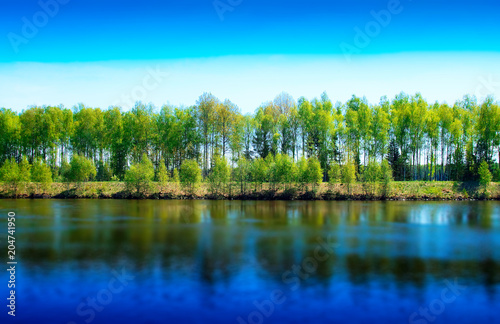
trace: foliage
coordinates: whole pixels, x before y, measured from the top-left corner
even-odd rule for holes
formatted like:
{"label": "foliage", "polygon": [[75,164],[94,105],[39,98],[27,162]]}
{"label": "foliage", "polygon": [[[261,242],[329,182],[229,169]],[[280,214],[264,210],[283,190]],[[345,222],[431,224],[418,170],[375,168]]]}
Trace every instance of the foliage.
{"label": "foliage", "polygon": [[37,183],[37,186],[41,187],[42,191],[47,191],[52,183],[52,172],[49,166],[45,162],[38,158],[33,162],[31,173],[31,181]]}
{"label": "foliage", "polygon": [[374,161],[370,161],[367,166],[363,169],[362,179],[363,183],[363,187],[365,191],[365,194],[375,195],[376,188],[376,184],[378,181],[380,177],[381,169],[379,164]]}
{"label": "foliage", "polygon": [[90,180],[95,177],[97,173],[96,168],[92,161],[83,156],[77,155],[79,154],[74,154],[71,159],[69,166],[64,175],[66,180],[72,182],[85,182]]}
{"label": "foliage", "polygon": [[283,184],[286,190],[286,186],[294,181],[296,177],[296,170],[294,162],[291,157],[287,155],[277,154],[273,161],[268,164],[270,164],[269,171],[269,178],[271,183],[278,184]]}
{"label": "foliage", "polygon": [[390,193],[390,189],[391,183],[393,180],[393,172],[389,163],[387,160],[383,160],[380,167],[380,179],[382,186],[382,195],[383,197],[387,197]]}
{"label": "foliage", "polygon": [[201,170],[196,160],[185,160],[181,166],[179,175],[181,184],[192,194],[201,181]]}
{"label": "foliage", "polygon": [[28,162],[26,158],[24,157],[19,164],[12,158],[5,161],[0,169],[0,180],[8,184],[14,192],[17,197],[18,190],[23,191],[31,179],[31,167]]}
{"label": "foliage", "polygon": [[176,169],[174,169],[172,178],[172,182],[176,185],[180,184],[180,180],[179,171]]}
{"label": "foliage", "polygon": [[341,168],[339,164],[335,162],[333,163],[332,163],[328,172],[329,182],[330,186],[333,186],[341,181]]}
{"label": "foliage", "polygon": [[217,194],[224,193],[225,187],[230,180],[231,170],[229,165],[226,159],[217,155],[214,159],[213,167],[208,178],[209,179],[210,189],[213,194]]}
{"label": "foliage", "polygon": [[[209,177],[217,155],[235,164],[242,155],[248,161],[249,175],[245,180],[240,176],[241,189],[245,187],[243,182],[252,182],[261,187],[268,181],[273,189],[290,187],[295,181],[301,189],[316,181],[310,180],[307,171],[308,159],[317,159],[321,169],[330,173],[332,165],[350,159],[359,175],[361,166],[368,166],[370,161],[381,161],[386,157],[396,180],[459,181],[479,180],[479,163],[486,160],[497,181],[500,158],[500,106],[491,96],[478,103],[473,96],[466,96],[452,105],[428,102],[418,93],[413,94],[399,93],[392,98],[382,97],[380,102],[371,104],[364,98],[353,96],[348,100],[334,105],[325,92],[317,98],[294,98],[286,93],[280,93],[272,100],[264,103],[252,114],[243,115],[236,104],[228,100],[220,100],[210,93],[203,93],[192,107],[175,107],[167,104],[157,109],[151,105],[138,102],[128,112],[114,106],[104,109],[79,104],[73,109],[50,106],[34,106],[19,112],[4,108],[0,108],[0,163],[12,159],[20,163],[24,156],[32,165],[39,158],[50,167],[56,181],[73,179],[108,181],[115,176],[123,181],[129,163],[139,163],[144,153],[157,164],[160,160],[169,171],[178,169],[187,160],[198,160],[204,178]],[[97,167],[97,175],[70,175],[71,165],[65,164],[70,156],[84,157]]]}
{"label": "foliage", "polygon": [[352,184],[356,181],[356,169],[354,164],[352,161],[348,161],[347,163],[342,166],[341,173],[341,180],[343,184],[347,185],[349,195],[351,192],[351,188]]}
{"label": "foliage", "polygon": [[69,174],[71,166],[70,165],[67,160],[63,160],[59,169],[59,178],[56,180],[61,181],[69,181],[68,177],[66,176]]}
{"label": "foliage", "polygon": [[113,176],[112,170],[109,164],[107,163],[103,163],[102,161],[98,161],[97,164],[97,172],[95,180],[98,181],[110,181]]}
{"label": "foliage", "polygon": [[486,191],[489,185],[492,180],[492,175],[489,169],[488,163],[486,161],[482,161],[479,167],[478,174],[479,172],[480,179],[480,183],[486,193]]}
{"label": "foliage", "polygon": [[236,169],[235,167],[234,172],[234,177],[239,184],[240,186],[240,192],[241,194],[245,194],[247,190],[247,183],[250,182],[250,178],[251,174],[250,175],[251,166],[250,162],[246,159],[244,155],[243,155],[238,158]]}
{"label": "foliage", "polygon": [[466,189],[464,188],[462,191],[463,198],[465,199],[469,199],[469,195]]}
{"label": "foliage", "polygon": [[169,181],[169,175],[165,165],[163,162],[160,162],[158,166],[157,173],[157,179],[159,183],[161,186],[165,186]]}
{"label": "foliage", "polygon": [[260,157],[253,160],[250,167],[250,173],[252,181],[257,185],[260,185],[261,190],[262,188],[262,184],[267,181],[267,171],[268,167],[265,161]]}
{"label": "foliage", "polygon": [[323,171],[321,167],[320,162],[317,158],[313,157],[312,157],[308,159],[307,167],[308,181],[308,182],[312,184],[314,190],[322,183],[323,175]]}
{"label": "foliage", "polygon": [[297,163],[296,170],[296,180],[302,190],[307,190],[307,186],[309,183],[308,164],[307,160],[303,155]]}
{"label": "foliage", "polygon": [[135,194],[139,196],[143,196],[147,194],[151,188],[152,183],[154,176],[154,168],[152,163],[147,156],[145,153],[142,155],[141,162],[131,165],[130,169],[126,171],[125,176],[125,181],[127,190],[131,192],[135,190]]}

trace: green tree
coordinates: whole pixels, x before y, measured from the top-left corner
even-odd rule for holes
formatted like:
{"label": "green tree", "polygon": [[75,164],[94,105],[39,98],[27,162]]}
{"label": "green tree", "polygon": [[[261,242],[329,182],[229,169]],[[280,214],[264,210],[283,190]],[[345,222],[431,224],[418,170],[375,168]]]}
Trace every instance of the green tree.
{"label": "green tree", "polygon": [[417,180],[419,177],[419,173],[418,162],[420,159],[421,151],[424,141],[425,124],[426,120],[427,108],[427,104],[419,92],[411,98],[409,105],[410,105],[409,112],[410,117],[409,120],[409,149],[411,156],[412,176],[413,180]]}
{"label": "green tree", "polygon": [[315,191],[322,182],[323,176],[323,171],[321,167],[320,161],[315,157],[311,157],[308,159],[307,168],[307,172],[309,180],[310,181],[308,182],[312,184],[313,191],[314,189]]}
{"label": "green tree", "polygon": [[69,166],[69,168],[65,175],[66,180],[71,182],[75,182],[79,183],[88,181],[92,179],[96,176],[97,172],[96,168],[93,162],[89,159],[83,156],[77,154],[73,154]]}
{"label": "green tree", "polygon": [[492,180],[492,175],[489,169],[488,163],[486,161],[482,161],[480,165],[478,170],[480,181],[481,186],[482,186],[485,194],[489,185]]}
{"label": "green tree", "polygon": [[372,113],[372,121],[370,125],[370,129],[369,133],[371,134],[369,146],[369,156],[376,158],[383,157],[386,153],[387,149],[387,145],[389,137],[390,124],[389,113],[389,102],[382,100],[379,106],[374,107]]}
{"label": "green tree", "polygon": [[380,169],[380,179],[382,186],[382,195],[383,197],[387,197],[390,193],[390,187],[393,180],[393,172],[390,166],[388,161],[384,159],[381,164]]}
{"label": "green tree", "polygon": [[104,122],[104,114],[102,110],[97,108],[84,107],[86,106],[80,104],[74,115],[74,134],[71,143],[74,151],[72,152],[94,161],[101,160],[102,162],[102,157],[105,144],[104,140],[106,140]]}
{"label": "green tree", "polygon": [[3,182],[8,184],[14,193],[15,197],[17,197],[19,191],[23,192],[26,188],[31,179],[31,168],[26,158],[24,156],[19,164],[12,158],[8,160],[6,160],[0,169],[0,178]]}
{"label": "green tree", "polygon": [[172,182],[174,185],[175,189],[178,189],[178,187],[180,183],[180,178],[178,169],[174,169],[172,178]]}
{"label": "green tree", "polygon": [[272,114],[272,107],[269,103],[267,106],[263,106],[258,109],[255,118],[255,128],[253,142],[253,146],[256,153],[262,158],[266,158],[269,154],[273,152],[273,144],[274,126],[274,122]]}
{"label": "green tree", "polygon": [[494,146],[497,139],[499,129],[498,122],[499,107],[494,103],[492,97],[488,97],[478,110],[477,121],[475,125],[476,131],[478,138],[476,154],[478,159],[481,160],[491,161],[493,156]]}
{"label": "green tree", "polygon": [[175,109],[174,114],[174,119],[171,132],[170,140],[172,144],[172,148],[174,155],[174,161],[173,163],[174,167],[178,167],[187,159],[193,159],[197,160],[199,158],[200,152],[201,137],[199,133],[198,125],[196,117],[196,111],[194,107],[190,107],[186,109]]}
{"label": "green tree", "polygon": [[197,187],[201,181],[201,171],[199,166],[196,160],[190,159],[192,160],[185,160],[182,164],[180,170],[180,181],[183,186],[188,189],[191,194],[194,194],[194,191]]}
{"label": "green tree", "polygon": [[47,191],[52,183],[52,172],[49,166],[43,161],[39,158],[38,158],[33,162],[31,176],[31,181],[37,183],[37,192],[41,188],[43,192]]}
{"label": "green tree", "polygon": [[[399,151],[399,156],[397,164],[392,164],[392,167],[396,170],[396,174],[399,180],[406,180],[408,176],[407,162],[410,151],[410,138],[411,110],[410,97],[402,91],[400,94],[396,95],[392,102],[391,107],[390,114],[392,130],[395,148],[395,150]],[[390,162],[392,163],[392,158],[389,158]]]}
{"label": "green tree", "polygon": [[[269,183],[269,186],[271,190],[277,190],[277,185],[279,182],[279,174],[277,169],[275,160],[276,160],[273,154],[268,154],[268,155],[264,160],[264,161],[266,165],[266,177],[265,177]],[[278,159],[280,159],[282,155],[277,155]]]}
{"label": "green tree", "polygon": [[28,188],[29,184],[31,181],[31,165],[30,165],[26,156],[23,156],[19,164],[19,178],[18,176],[19,183],[18,190],[19,188],[21,192],[25,192]]}
{"label": "green tree", "polygon": [[376,184],[380,177],[380,167],[378,163],[374,161],[370,161],[363,171],[362,178],[363,182],[363,186],[365,190],[365,194],[375,195],[376,189]]}
{"label": "green tree", "polygon": [[5,182],[9,183],[13,182],[17,182],[19,178],[19,167],[17,163],[14,158],[11,158],[5,161],[0,169],[0,176],[2,181]]}
{"label": "green tree", "polygon": [[215,123],[216,127],[215,127],[217,135],[220,140],[220,152],[224,158],[228,148],[231,137],[234,132],[237,119],[236,117],[239,113],[238,107],[229,100],[225,100],[224,102],[216,105]]}
{"label": "green tree", "polygon": [[[220,101],[212,95],[204,93],[193,107],[179,107],[164,105],[158,114],[153,106],[138,102],[131,111],[122,112],[119,107],[111,107],[105,111],[80,104],[72,110],[59,106],[33,106],[19,113],[0,107],[0,164],[12,158],[19,164],[24,155],[32,165],[39,158],[52,169],[54,179],[59,179],[58,171],[69,181],[72,166],[66,162],[69,156],[83,156],[97,166],[97,176],[89,176],[87,180],[108,181],[112,176],[122,179],[130,162],[139,162],[145,153],[157,169],[162,162],[168,171],[180,170],[183,161],[193,159],[200,162],[204,177],[208,177],[218,155],[226,157],[231,166],[244,156],[248,163],[249,175],[245,181],[239,176],[240,189],[246,190],[246,182],[253,181],[262,189],[267,181],[273,189],[285,187],[296,181],[302,189],[310,183],[307,158],[302,162],[301,157],[318,158],[322,170],[327,170],[332,163],[340,163],[345,159],[353,162],[357,173],[364,177],[370,162],[381,160],[386,156],[397,180],[475,180],[479,178],[478,170],[481,161],[486,161],[496,176],[498,168],[495,160],[500,158],[500,105],[490,96],[480,103],[472,96],[466,96],[452,106],[437,102],[429,105],[419,93],[412,96],[400,92],[391,102],[384,96],[377,105],[370,105],[366,99],[353,96],[346,103],[337,102],[334,107],[325,92],[311,101],[302,97],[296,102],[290,95],[283,93],[258,108],[254,114],[242,116],[237,106],[228,100]],[[254,155],[263,159],[251,162]]]}
{"label": "green tree", "polygon": [[21,150],[21,124],[18,115],[9,109],[1,108],[0,111],[0,163],[2,163],[6,160],[12,158],[18,158]]}
{"label": "green tree", "polygon": [[286,185],[292,183],[295,179],[295,168],[294,163],[291,157],[285,154],[280,154],[278,153],[274,159],[273,168],[273,178],[276,183],[284,185],[286,190]]}
{"label": "green tree", "polygon": [[[425,126],[425,133],[427,137],[429,144],[430,151],[427,155],[427,162],[428,168],[427,175],[427,179],[432,180],[436,180],[437,174],[437,155],[439,143],[439,116],[437,110],[438,105],[434,105],[427,113],[426,117]],[[398,171],[392,163],[391,165],[396,173]]]}
{"label": "green tree", "polygon": [[95,181],[110,181],[113,176],[112,170],[108,162],[98,161],[97,164],[97,171],[95,179]]}
{"label": "green tree", "polygon": [[247,190],[247,185],[250,179],[250,170],[251,166],[250,162],[246,159],[244,155],[241,155],[237,162],[237,166],[234,170],[234,173],[236,181],[240,184],[240,192],[241,194],[245,194]]}
{"label": "green tree", "polygon": [[165,165],[163,162],[160,162],[158,167],[157,174],[157,179],[161,187],[164,187],[169,181],[169,175]]}
{"label": "green tree", "polygon": [[145,152],[142,156],[141,161],[132,165],[125,175],[126,189],[131,192],[134,191],[137,196],[142,196],[147,195],[151,188],[152,183],[154,176],[154,168],[152,163]]}
{"label": "green tree", "polygon": [[252,143],[256,123],[254,119],[251,115],[248,114],[243,117],[243,153],[245,157],[247,160],[251,160],[253,156]]}
{"label": "green tree", "polygon": [[299,185],[301,190],[307,190],[307,188],[309,181],[308,166],[308,162],[307,160],[303,155],[296,164],[296,168],[297,172],[296,176],[296,180]]}
{"label": "green tree", "polygon": [[212,193],[218,195],[221,193],[225,193],[225,188],[230,180],[231,170],[226,158],[218,156],[215,156],[213,166],[209,178],[210,189]]}
{"label": "green tree", "polygon": [[157,132],[154,131],[153,122],[153,107],[150,105],[145,105],[139,101],[127,115],[126,123],[127,123],[126,128],[131,137],[131,153],[133,161],[141,161],[143,154],[148,154],[153,143],[154,136],[157,136]]}
{"label": "green tree", "polygon": [[346,185],[347,185],[348,190],[348,194],[351,194],[351,188],[352,184],[356,181],[356,170],[355,166],[353,162],[349,160],[347,163],[342,166],[341,174],[342,176],[342,183]]}
{"label": "green tree", "polygon": [[260,186],[261,191],[263,183],[267,181],[267,171],[268,167],[266,163],[263,158],[260,157],[253,160],[250,167],[250,172],[252,181],[254,182],[256,186],[256,191],[257,189],[257,185]]}
{"label": "green tree", "polygon": [[104,112],[105,138],[105,142],[106,142],[110,157],[109,162],[112,170],[112,174],[116,175],[119,179],[123,179],[127,168],[127,157],[129,153],[131,145],[131,134],[127,130],[122,113],[118,107],[113,107]]}
{"label": "green tree", "polygon": [[333,162],[330,167],[330,169],[328,173],[329,179],[329,184],[332,188],[333,187],[338,183],[341,181],[341,168],[339,164],[335,162]]}
{"label": "green tree", "polygon": [[219,103],[218,99],[210,93],[203,93],[196,102],[197,106],[197,114],[201,130],[202,135],[203,153],[203,167],[204,175],[206,175],[209,168],[208,163],[210,154],[210,150],[212,141],[212,135],[214,132],[214,127],[215,111],[216,107]]}

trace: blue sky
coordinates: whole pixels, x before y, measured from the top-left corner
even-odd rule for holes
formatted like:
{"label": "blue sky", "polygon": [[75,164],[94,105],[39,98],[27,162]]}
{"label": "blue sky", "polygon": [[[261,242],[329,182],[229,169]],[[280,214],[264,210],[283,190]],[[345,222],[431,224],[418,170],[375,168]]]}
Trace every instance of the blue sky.
{"label": "blue sky", "polygon": [[[281,91],[289,91],[296,99],[300,96],[313,97],[326,90],[332,99],[343,101],[354,93],[376,103],[382,94],[390,96],[401,91],[410,92],[421,91],[426,99],[452,102],[467,93],[483,96],[490,93],[499,97],[500,9],[499,1],[361,0],[306,1],[300,0],[202,0],[150,0],[140,1],[49,0],[45,1],[1,0],[2,7],[0,47],[0,106],[21,110],[32,104],[63,104],[70,107],[79,102],[104,108],[116,103],[126,106],[121,98],[131,92],[130,97],[159,105],[166,103],[191,105],[202,92],[207,91],[232,100],[246,112],[252,111],[261,103],[272,98]],[[162,77],[145,88],[143,83],[153,68],[170,77]]]}

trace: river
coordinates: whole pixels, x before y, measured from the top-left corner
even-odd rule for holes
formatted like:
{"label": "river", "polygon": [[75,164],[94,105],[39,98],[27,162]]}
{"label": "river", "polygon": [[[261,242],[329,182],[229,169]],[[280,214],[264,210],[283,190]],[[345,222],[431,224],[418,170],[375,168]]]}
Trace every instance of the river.
{"label": "river", "polygon": [[4,266],[7,261],[7,213],[16,212],[15,250],[16,254],[16,317],[9,316],[7,307],[9,271],[0,272],[1,301],[0,323],[74,324],[87,323],[259,323],[500,323],[500,202],[374,202],[286,201],[94,200],[0,200],[0,236]]}

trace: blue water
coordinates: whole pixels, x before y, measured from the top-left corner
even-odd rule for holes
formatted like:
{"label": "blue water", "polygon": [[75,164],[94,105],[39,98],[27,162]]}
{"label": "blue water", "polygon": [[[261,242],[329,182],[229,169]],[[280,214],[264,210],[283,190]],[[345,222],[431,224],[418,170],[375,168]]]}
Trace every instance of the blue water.
{"label": "blue water", "polygon": [[[181,201],[61,200],[0,200],[0,234],[7,233],[7,212],[16,212],[16,317],[7,315],[8,271],[1,271],[0,280],[2,302],[0,323],[74,324],[87,323],[432,323],[500,323],[500,202],[291,202]],[[5,267],[7,260],[6,235],[1,235],[0,244]]]}

